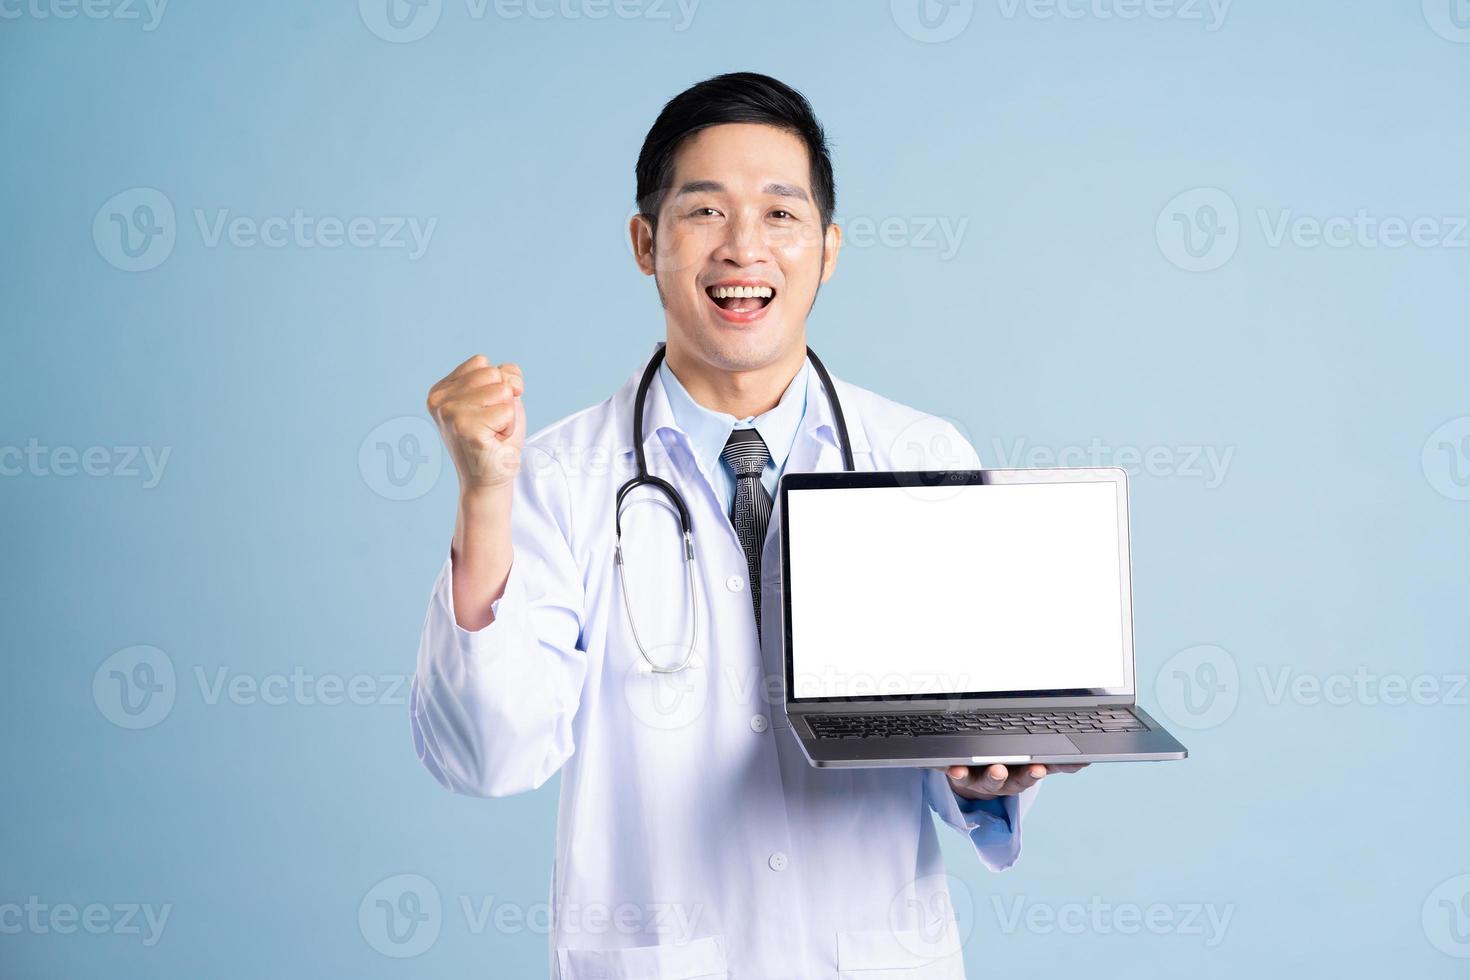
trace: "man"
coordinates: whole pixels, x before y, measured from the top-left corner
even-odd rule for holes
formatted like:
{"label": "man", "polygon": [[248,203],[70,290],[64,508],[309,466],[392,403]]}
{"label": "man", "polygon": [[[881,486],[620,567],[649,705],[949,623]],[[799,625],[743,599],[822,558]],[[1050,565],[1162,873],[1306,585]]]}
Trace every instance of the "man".
{"label": "man", "polygon": [[[1066,767],[817,770],[808,765],[781,711],[780,570],[770,523],[771,494],[781,472],[840,469],[839,431],[824,386],[806,355],[806,318],[840,251],[831,163],[822,129],[802,95],[770,77],[743,73],[710,78],[672,99],[653,124],[636,165],[639,212],[629,223],[638,266],[654,279],[666,318],[666,354],[647,390],[642,443],[649,471],[677,487],[688,507],[695,555],[688,580],[676,506],[643,486],[615,511],[618,489],[636,470],[634,399],[643,364],[612,398],[525,438],[524,374],[516,365],[473,356],[432,388],[427,400],[458,473],[461,490],[452,550],[435,586],[421,644],[412,698],[412,724],[418,755],[435,778],[455,792],[492,797],[530,790],[563,773],[553,881],[552,975],[562,977],[836,977],[840,972],[894,969],[914,977],[963,977],[963,966],[930,809],[969,838],[992,871],[1010,867],[1020,851],[1020,822],[1046,770]],[[946,423],[837,380],[856,469],[895,469],[916,431],[942,437],[968,454],[958,465],[978,465],[971,447]],[[853,604],[884,601],[882,582]]]}

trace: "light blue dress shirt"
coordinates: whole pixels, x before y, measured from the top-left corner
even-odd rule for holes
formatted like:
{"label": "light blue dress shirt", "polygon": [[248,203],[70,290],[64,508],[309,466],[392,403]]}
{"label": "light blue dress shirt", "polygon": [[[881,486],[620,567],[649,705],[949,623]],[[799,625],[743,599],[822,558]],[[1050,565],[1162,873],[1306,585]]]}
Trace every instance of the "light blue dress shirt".
{"label": "light blue dress shirt", "polygon": [[805,360],[775,407],[760,415],[738,419],[732,415],[712,410],[696,402],[669,367],[666,359],[660,364],[659,374],[675,420],[688,439],[695,459],[702,471],[710,476],[713,488],[728,514],[733,503],[735,487],[732,475],[720,456],[733,430],[737,428],[756,428],[771,455],[762,473],[761,483],[774,499],[777,484],[805,413],[809,363]]}
{"label": "light blue dress shirt", "polygon": [[[664,360],[659,367],[660,378],[676,422],[688,439],[694,456],[702,471],[711,477],[713,488],[728,514],[733,503],[735,486],[732,474],[720,457],[732,431],[738,428],[756,428],[771,454],[761,476],[761,483],[774,499],[776,487],[805,412],[810,362],[805,360],[775,407],[760,415],[739,419],[730,414],[711,410],[694,400]],[[957,796],[959,809],[968,815],[983,812],[996,816],[1005,826],[1003,833],[1011,833],[1011,827],[1003,804],[999,799],[976,801]]]}

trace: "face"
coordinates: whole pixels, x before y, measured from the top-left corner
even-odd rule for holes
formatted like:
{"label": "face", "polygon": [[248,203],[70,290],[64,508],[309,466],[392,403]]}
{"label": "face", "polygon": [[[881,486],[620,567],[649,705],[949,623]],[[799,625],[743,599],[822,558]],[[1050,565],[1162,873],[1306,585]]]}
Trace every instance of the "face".
{"label": "face", "polygon": [[805,346],[805,322],[819,286],[833,274],[840,245],[840,230],[833,224],[824,231],[810,184],[810,166],[805,144],[795,134],[763,124],[729,124],[709,128],[686,140],[676,153],[672,186],[661,205],[656,232],[642,216],[634,216],[629,227],[640,268],[655,279],[666,314],[669,347],[717,369],[730,372],[755,370],[790,357]]}

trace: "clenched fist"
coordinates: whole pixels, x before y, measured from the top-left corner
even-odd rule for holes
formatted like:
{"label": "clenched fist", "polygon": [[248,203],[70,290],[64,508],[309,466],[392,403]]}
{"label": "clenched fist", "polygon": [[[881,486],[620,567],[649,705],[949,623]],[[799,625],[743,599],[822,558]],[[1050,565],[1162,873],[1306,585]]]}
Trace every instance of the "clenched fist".
{"label": "clenched fist", "polygon": [[522,398],[524,383],[520,368],[511,362],[495,366],[479,353],[464,362],[431,388],[427,400],[428,411],[436,423],[459,476],[461,496],[510,488],[519,469],[526,428]]}

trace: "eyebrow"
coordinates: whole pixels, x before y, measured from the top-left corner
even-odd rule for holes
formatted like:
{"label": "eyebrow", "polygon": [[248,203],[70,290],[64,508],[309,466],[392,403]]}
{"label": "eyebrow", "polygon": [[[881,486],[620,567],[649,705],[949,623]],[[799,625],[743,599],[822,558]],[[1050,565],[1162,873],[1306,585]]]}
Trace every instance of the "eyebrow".
{"label": "eyebrow", "polygon": [[[726,191],[725,186],[717,181],[705,180],[687,182],[679,188],[676,196],[700,193],[722,193]],[[772,195],[792,198],[804,201],[809,201],[809,197],[806,191],[798,186],[782,183],[769,183],[763,189],[763,193]]]}

